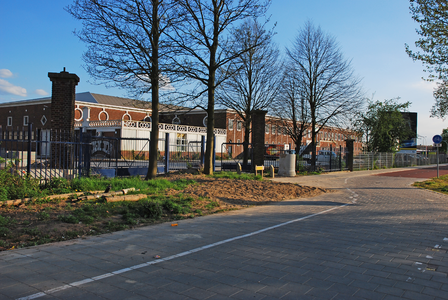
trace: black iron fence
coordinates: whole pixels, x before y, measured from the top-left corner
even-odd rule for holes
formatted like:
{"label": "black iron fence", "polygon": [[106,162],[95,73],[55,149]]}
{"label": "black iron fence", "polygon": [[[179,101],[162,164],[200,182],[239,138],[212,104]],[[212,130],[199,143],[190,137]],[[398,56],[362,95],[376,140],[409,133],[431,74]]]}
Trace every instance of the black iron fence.
{"label": "black iron fence", "polygon": [[85,166],[85,162],[82,154],[88,152],[90,145],[81,141],[74,135],[66,132],[53,130],[33,129],[31,124],[26,128],[11,130],[3,130],[0,126],[0,169],[6,169],[9,171],[38,178],[44,181],[49,181],[54,177],[63,177],[69,179],[81,175]]}
{"label": "black iron fence", "polygon": [[[33,129],[31,124],[26,128],[11,130],[3,130],[0,126],[0,169],[7,169],[13,172],[38,178],[44,181],[48,181],[55,177],[62,177],[68,179],[96,174],[108,177],[121,176],[146,176],[148,169],[148,164],[150,140],[143,138],[132,138],[95,136],[79,131],[71,134],[60,131],[41,129]],[[174,170],[179,170],[193,168],[199,169],[204,164],[205,138],[200,141],[189,141],[182,139],[171,139],[167,133],[165,139],[160,139],[158,147],[157,168],[158,173],[164,173]]]}
{"label": "black iron fence", "polygon": [[[219,163],[220,169],[224,171],[236,171],[239,163],[243,171],[250,172],[252,169],[251,163],[253,158],[252,144],[238,143],[234,143],[228,142],[230,143],[221,143],[221,151]],[[244,156],[244,148],[247,147],[247,153],[245,158]]]}

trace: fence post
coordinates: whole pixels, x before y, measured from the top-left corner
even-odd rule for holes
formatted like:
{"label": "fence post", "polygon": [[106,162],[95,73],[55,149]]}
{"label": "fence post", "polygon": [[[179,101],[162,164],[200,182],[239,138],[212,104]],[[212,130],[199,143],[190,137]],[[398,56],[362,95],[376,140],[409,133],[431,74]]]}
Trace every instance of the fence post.
{"label": "fence post", "polygon": [[169,171],[169,133],[166,133],[165,136],[165,173],[166,175]]}
{"label": "fence post", "polygon": [[29,123],[28,126],[28,139],[27,156],[27,176],[30,176],[31,168],[31,141],[32,127],[32,123]]}
{"label": "fence post", "polygon": [[330,149],[329,162],[329,170],[331,173],[332,169],[332,151],[333,153],[332,149],[332,145],[330,145]]}
{"label": "fence post", "polygon": [[90,171],[91,153],[91,147],[92,137],[91,135],[87,135],[86,143],[85,148],[84,162],[85,174],[88,178],[90,175]]}
{"label": "fence post", "polygon": [[83,144],[82,146],[83,136],[83,128],[80,128],[79,138],[78,155],[78,176],[81,177],[82,177],[82,167],[83,159],[82,152]]}
{"label": "fence post", "polygon": [[205,136],[201,136],[201,165],[204,166],[205,162]]}
{"label": "fence post", "polygon": [[342,147],[340,144],[339,149],[339,170],[342,171]]}
{"label": "fence post", "polygon": [[354,140],[352,139],[347,139],[346,142],[346,152],[347,150],[346,157],[346,167],[347,167],[349,171],[353,172],[354,168]]}
{"label": "fence post", "polygon": [[118,160],[122,158],[121,153],[121,138],[117,138],[115,141],[115,168],[116,168],[115,173],[118,177]]}

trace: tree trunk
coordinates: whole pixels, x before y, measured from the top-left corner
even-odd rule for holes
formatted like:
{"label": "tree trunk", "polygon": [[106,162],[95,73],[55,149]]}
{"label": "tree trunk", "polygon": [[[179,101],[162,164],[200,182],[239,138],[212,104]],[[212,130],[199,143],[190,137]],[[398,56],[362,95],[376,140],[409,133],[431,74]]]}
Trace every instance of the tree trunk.
{"label": "tree trunk", "polygon": [[[205,156],[204,169],[204,173],[208,175],[213,175],[213,160],[214,138],[214,110],[215,76],[216,72],[214,68],[214,55],[212,55],[210,59],[210,66],[208,86],[208,101],[207,114],[208,112],[207,121],[207,136]],[[213,58],[213,65],[212,62],[212,56]]]}
{"label": "tree trunk", "polygon": [[316,121],[314,117],[312,119],[311,126],[312,124],[311,133],[311,139],[312,137],[311,144],[312,153],[311,162],[313,170],[314,171],[316,171],[316,152],[315,133],[315,129]]}
{"label": "tree trunk", "polygon": [[[146,180],[154,179],[157,175],[157,165],[158,143],[159,127],[158,129],[159,121],[159,68],[158,64],[159,50],[159,38],[160,34],[159,31],[158,8],[159,4],[158,0],[154,0],[153,3],[152,19],[153,17],[152,30],[153,41],[152,54],[153,59],[151,69],[151,88],[152,102],[151,106],[152,110],[152,121],[151,126],[150,141],[149,162],[148,171],[146,176]],[[167,144],[170,141],[166,141]]]}

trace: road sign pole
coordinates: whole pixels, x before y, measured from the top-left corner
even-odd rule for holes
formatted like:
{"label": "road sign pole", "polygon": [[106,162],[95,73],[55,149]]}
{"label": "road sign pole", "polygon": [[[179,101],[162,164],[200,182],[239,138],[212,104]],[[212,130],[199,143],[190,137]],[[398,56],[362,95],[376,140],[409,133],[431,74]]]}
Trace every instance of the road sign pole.
{"label": "road sign pole", "polygon": [[439,178],[439,150],[440,144],[443,140],[442,136],[440,135],[434,135],[432,139],[437,149],[436,153],[437,157],[437,178]]}
{"label": "road sign pole", "polygon": [[436,151],[437,155],[437,178],[439,178],[439,147],[435,147],[437,148],[437,153]]}

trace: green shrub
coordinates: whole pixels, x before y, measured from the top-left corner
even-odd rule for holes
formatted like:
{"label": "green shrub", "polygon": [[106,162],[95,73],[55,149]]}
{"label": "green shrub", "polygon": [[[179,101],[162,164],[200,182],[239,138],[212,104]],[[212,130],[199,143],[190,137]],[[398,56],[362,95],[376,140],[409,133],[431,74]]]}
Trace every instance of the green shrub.
{"label": "green shrub", "polygon": [[6,227],[11,226],[17,223],[17,221],[16,220],[9,217],[4,217],[0,215],[0,227]]}
{"label": "green shrub", "polygon": [[0,170],[0,200],[7,200],[20,199],[28,197],[36,197],[42,194],[40,186],[39,180],[31,177],[25,176],[22,177],[18,172],[14,170],[13,166],[10,164],[6,169]]}
{"label": "green shrub", "polygon": [[8,228],[4,227],[0,227],[0,237],[5,237],[9,234],[10,230]]}
{"label": "green shrub", "polygon": [[128,224],[133,225],[137,225],[139,223],[138,218],[139,216],[136,214],[128,212],[122,216],[122,219]]}
{"label": "green shrub", "polygon": [[163,204],[163,208],[169,212],[173,214],[181,214],[185,213],[186,209],[185,209],[180,205],[170,200],[166,200]]}
{"label": "green shrub", "polygon": [[50,219],[50,215],[45,211],[43,211],[37,214],[37,218],[40,220],[48,220]]}
{"label": "green shrub", "polygon": [[4,201],[8,200],[8,192],[6,188],[2,187],[0,187],[0,201]]}
{"label": "green shrub", "polygon": [[70,184],[70,182],[64,178],[52,178],[52,180],[48,183],[46,188],[49,190],[50,194],[61,194],[70,193],[72,190]]}
{"label": "green shrub", "polygon": [[66,215],[68,216],[60,215],[58,216],[58,220],[59,220],[66,223],[76,224],[79,223],[79,219],[72,215]]}
{"label": "green shrub", "polygon": [[144,217],[158,219],[162,216],[163,212],[163,210],[159,203],[147,200],[143,200],[141,203],[142,208],[141,211],[141,216]]}

